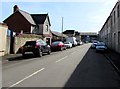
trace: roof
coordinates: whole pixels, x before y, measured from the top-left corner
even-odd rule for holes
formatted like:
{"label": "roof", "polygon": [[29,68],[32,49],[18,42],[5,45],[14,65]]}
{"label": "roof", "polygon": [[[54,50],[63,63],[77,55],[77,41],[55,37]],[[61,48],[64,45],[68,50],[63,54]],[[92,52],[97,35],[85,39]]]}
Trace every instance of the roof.
{"label": "roof", "polygon": [[49,24],[51,27],[50,20],[48,14],[31,14],[32,17],[36,24],[44,24],[44,23],[46,19],[47,18],[48,18]]}
{"label": "roof", "polygon": [[4,27],[2,26],[7,27],[7,24],[3,23],[0,22],[0,26],[1,26]]}
{"label": "roof", "polygon": [[31,24],[36,25],[32,17],[29,13],[25,12],[26,11],[19,10],[20,13],[28,20]]}
{"label": "roof", "polygon": [[99,35],[95,32],[80,32],[80,35]]}
{"label": "roof", "polygon": [[[62,33],[56,32],[57,31],[52,31],[52,34],[57,36],[60,37],[62,36]],[[63,35],[63,37],[69,37],[64,34]]]}
{"label": "roof", "polygon": [[62,33],[66,34],[74,34],[75,32],[75,30],[67,30]]}
{"label": "roof", "polygon": [[18,10],[15,12],[2,22],[5,22],[9,19],[16,13],[18,12],[23,15],[28,22],[33,25],[36,25],[32,17],[29,13],[26,12],[21,10]]}
{"label": "roof", "polygon": [[75,30],[75,35],[79,36],[80,34],[80,32],[76,31]]}

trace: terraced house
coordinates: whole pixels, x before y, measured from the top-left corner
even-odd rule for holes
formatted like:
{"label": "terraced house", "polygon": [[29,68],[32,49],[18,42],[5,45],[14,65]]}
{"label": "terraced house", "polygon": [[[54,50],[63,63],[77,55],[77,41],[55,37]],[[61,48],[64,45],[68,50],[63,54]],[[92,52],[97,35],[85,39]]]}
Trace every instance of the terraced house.
{"label": "terraced house", "polygon": [[99,32],[99,36],[100,40],[106,43],[108,47],[114,50],[115,50],[115,51],[120,53],[120,0],[118,0],[118,1],[115,5],[110,14],[103,26],[101,30]]}

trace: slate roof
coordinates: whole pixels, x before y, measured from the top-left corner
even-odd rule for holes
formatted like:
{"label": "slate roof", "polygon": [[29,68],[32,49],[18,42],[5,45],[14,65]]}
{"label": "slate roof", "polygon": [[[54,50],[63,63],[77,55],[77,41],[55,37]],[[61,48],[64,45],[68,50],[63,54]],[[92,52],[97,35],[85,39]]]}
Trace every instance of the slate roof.
{"label": "slate roof", "polygon": [[36,24],[44,24],[45,21],[48,16],[49,25],[51,26],[50,21],[48,14],[31,14],[32,17]]}
{"label": "slate roof", "polygon": [[[62,36],[62,34],[58,32],[54,31],[52,31],[52,34],[57,36],[60,37]],[[69,37],[64,34],[63,35],[63,36],[64,37]]]}
{"label": "slate roof", "polygon": [[25,12],[26,11],[19,10],[20,13],[28,20],[31,24],[36,25],[32,17],[29,13]]}
{"label": "slate roof", "polygon": [[95,32],[80,32],[80,35],[99,35]]}
{"label": "slate roof", "polygon": [[67,30],[62,33],[64,34],[74,34],[75,32],[75,30]]}
{"label": "slate roof", "polygon": [[21,10],[18,10],[15,12],[2,22],[5,22],[9,19],[16,13],[18,12],[23,15],[28,22],[33,25],[36,25],[32,17],[29,13],[26,12]]}

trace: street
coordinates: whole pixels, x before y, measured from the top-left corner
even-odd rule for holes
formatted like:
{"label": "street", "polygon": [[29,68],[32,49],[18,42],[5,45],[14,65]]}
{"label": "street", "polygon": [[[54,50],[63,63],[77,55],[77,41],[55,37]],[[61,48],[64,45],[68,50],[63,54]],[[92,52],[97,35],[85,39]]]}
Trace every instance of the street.
{"label": "street", "polygon": [[22,57],[19,58],[19,60],[8,61],[8,63],[2,65],[2,81],[3,87],[48,87],[120,87],[120,77],[116,71],[110,63],[102,53],[96,53],[95,50],[90,48],[91,44],[90,43],[75,47],[63,51],[53,52],[49,55],[45,55],[40,58],[40,57],[35,58],[31,55],[33,54],[27,54],[25,59],[22,59]]}

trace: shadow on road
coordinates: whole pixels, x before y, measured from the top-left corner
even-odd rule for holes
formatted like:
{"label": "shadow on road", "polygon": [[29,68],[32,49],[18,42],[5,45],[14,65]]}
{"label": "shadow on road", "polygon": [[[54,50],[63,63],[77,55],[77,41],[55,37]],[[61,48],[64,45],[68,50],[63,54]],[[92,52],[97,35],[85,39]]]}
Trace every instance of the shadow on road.
{"label": "shadow on road", "polygon": [[[83,58],[82,60],[78,65],[74,71],[65,85],[63,89],[65,89],[73,87],[117,87],[115,86],[119,87],[118,86],[120,87],[120,77],[119,79],[117,75],[117,79],[116,76],[112,75],[113,71],[112,74],[110,70],[109,72],[110,69],[108,68],[106,68],[110,66],[109,65],[105,58],[102,59],[102,57],[104,57],[102,53],[96,53],[95,49],[91,49],[91,47]],[[106,73],[106,70],[108,69],[108,73]],[[105,59],[105,63],[104,61]]]}
{"label": "shadow on road", "polygon": [[[24,58],[22,55],[18,56],[11,57],[9,58],[5,58],[9,61],[14,61],[25,60],[33,58],[37,58],[35,55],[31,54],[25,54]],[[44,53],[43,56],[48,55]]]}

